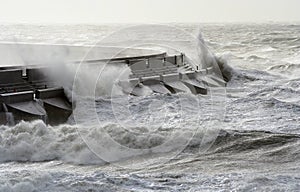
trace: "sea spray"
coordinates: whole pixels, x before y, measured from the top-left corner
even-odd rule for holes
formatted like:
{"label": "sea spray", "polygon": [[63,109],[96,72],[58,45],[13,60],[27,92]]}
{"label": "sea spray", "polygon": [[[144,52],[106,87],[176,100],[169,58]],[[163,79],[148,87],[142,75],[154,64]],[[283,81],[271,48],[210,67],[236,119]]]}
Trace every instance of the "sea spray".
{"label": "sea spray", "polygon": [[38,121],[28,122],[21,122],[13,127],[2,126],[0,130],[1,139],[0,146],[1,155],[0,160],[1,162],[10,161],[33,161],[31,162],[53,160],[55,159],[78,164],[88,164],[101,163],[102,161],[93,154],[82,141],[79,135],[78,135],[76,126],[66,125],[62,125],[55,127],[48,126],[39,120]]}

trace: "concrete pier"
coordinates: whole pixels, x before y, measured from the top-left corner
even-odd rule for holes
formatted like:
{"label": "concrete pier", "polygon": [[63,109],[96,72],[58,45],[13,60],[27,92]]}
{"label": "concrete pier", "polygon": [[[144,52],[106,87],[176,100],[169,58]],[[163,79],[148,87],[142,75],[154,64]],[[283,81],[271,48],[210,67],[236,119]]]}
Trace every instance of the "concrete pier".
{"label": "concrete pier", "polygon": [[[129,79],[117,82],[121,87],[124,93],[139,96],[155,93],[164,94],[175,94],[179,92],[184,92],[196,94],[207,94],[210,86],[214,87],[223,86],[227,83],[222,78],[216,76],[212,67],[204,69],[190,65],[185,58],[184,54],[180,54],[171,56],[163,52],[157,52],[149,50],[140,50],[138,49],[133,52],[124,51],[112,59],[109,58],[109,52],[113,49],[119,48],[102,48],[102,53],[97,48],[84,62],[78,61],[68,61],[68,64],[76,65],[80,63],[84,65],[98,65],[101,60],[113,64],[127,64],[131,71]],[[0,124],[11,124],[11,119],[14,119],[14,124],[22,120],[29,121],[36,119],[41,119],[47,123],[53,125],[57,125],[66,122],[72,113],[72,105],[66,97],[63,89],[59,83],[49,77],[50,69],[49,65],[28,65],[24,66],[4,66],[0,67]],[[61,55],[61,51],[68,54],[68,59],[71,60],[75,59],[79,52],[85,49],[73,46],[67,47],[60,47],[54,46],[52,52],[58,51]],[[45,51],[50,47],[38,46],[33,46],[28,50],[39,49]],[[41,61],[35,60],[33,64]],[[21,46],[26,50],[26,45]]]}

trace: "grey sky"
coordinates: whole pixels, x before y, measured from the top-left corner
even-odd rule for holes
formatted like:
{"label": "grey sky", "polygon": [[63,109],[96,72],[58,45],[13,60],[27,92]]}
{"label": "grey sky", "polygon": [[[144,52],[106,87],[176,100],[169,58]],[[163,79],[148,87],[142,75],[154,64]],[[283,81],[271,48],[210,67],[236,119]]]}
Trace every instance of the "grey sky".
{"label": "grey sky", "polygon": [[153,23],[178,22],[269,22],[267,21],[287,22],[300,21],[300,0],[0,0],[0,23],[55,23],[126,23],[130,22]]}

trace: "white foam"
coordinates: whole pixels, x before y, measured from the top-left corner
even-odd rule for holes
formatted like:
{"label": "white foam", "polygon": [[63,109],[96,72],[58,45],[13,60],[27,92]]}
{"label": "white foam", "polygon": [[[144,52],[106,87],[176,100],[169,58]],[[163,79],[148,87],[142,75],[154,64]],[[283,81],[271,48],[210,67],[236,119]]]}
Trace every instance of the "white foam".
{"label": "white foam", "polygon": [[77,132],[76,126],[66,125],[61,125],[57,127],[46,126],[42,121],[38,120],[39,121],[27,122],[21,122],[13,127],[1,126],[0,138],[0,154],[1,152],[0,160],[1,162],[10,161],[44,161],[56,159],[63,160],[63,161],[81,164],[85,164],[102,163],[102,161],[91,152],[81,139]]}

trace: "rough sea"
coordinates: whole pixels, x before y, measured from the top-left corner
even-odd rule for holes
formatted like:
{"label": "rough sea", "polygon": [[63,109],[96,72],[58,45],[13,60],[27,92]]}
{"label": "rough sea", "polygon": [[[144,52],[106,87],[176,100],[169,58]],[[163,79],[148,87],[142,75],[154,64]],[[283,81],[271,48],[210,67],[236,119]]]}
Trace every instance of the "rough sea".
{"label": "rough sea", "polygon": [[[0,25],[0,43],[25,44],[52,44],[85,46],[89,45],[114,46],[131,46],[138,43],[153,49],[167,50],[160,45],[174,45],[175,49],[183,50],[195,58],[199,55],[194,45],[199,31],[208,51],[202,53],[223,61],[230,67],[232,78],[225,87],[214,89],[207,96],[182,93],[171,95],[156,94],[138,97],[123,95],[108,96],[106,90],[113,85],[114,78],[124,68],[108,67],[95,88],[96,97],[90,97],[83,92],[76,98],[75,117],[70,119],[68,123],[57,126],[45,125],[42,121],[22,122],[12,127],[0,125],[0,192],[73,191],[232,191],[300,191],[300,24],[288,24],[270,23],[268,24],[170,24],[159,32],[151,27],[143,27],[138,31],[130,32],[134,27],[122,32],[128,26],[124,25]],[[14,54],[21,56],[14,58],[16,63],[26,64],[27,56],[17,50]],[[79,78],[84,87],[89,87],[88,73],[83,73]],[[1,60],[1,65],[5,65],[6,61]]]}

